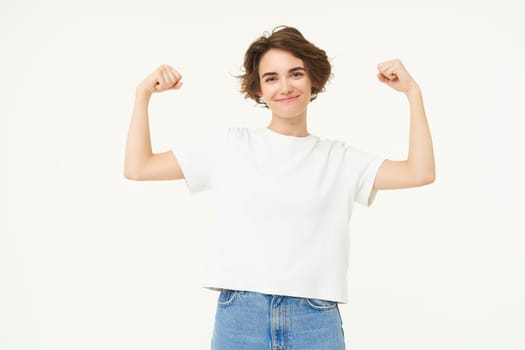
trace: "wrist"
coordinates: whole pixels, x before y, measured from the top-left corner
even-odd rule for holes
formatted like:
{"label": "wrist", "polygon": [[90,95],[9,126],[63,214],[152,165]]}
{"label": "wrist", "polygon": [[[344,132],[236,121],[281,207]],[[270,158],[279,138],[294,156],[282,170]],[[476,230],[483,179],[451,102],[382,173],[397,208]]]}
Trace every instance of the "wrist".
{"label": "wrist", "polygon": [[149,98],[154,93],[141,85],[140,85],[138,86],[137,87],[135,92],[136,96],[136,97]]}
{"label": "wrist", "polygon": [[421,94],[421,90],[420,87],[416,84],[414,84],[405,91],[406,96],[409,98],[422,95]]}

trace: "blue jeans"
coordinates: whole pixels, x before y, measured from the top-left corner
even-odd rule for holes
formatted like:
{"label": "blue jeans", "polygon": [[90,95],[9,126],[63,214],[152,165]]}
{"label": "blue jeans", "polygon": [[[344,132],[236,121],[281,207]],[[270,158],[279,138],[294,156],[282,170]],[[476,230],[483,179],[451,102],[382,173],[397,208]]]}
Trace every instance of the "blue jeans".
{"label": "blue jeans", "polygon": [[256,292],[221,289],[218,299],[211,345],[211,350],[345,350],[345,345],[342,321],[337,302],[318,299],[266,294]]}

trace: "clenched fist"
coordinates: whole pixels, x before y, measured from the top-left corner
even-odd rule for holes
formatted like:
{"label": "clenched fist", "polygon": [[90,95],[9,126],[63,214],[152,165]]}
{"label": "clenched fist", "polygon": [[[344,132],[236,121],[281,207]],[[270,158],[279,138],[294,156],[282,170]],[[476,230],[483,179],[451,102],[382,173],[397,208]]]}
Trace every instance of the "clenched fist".
{"label": "clenched fist", "polygon": [[395,59],[387,61],[378,64],[377,68],[380,73],[377,73],[377,77],[379,81],[384,83],[396,90],[402,92],[406,93],[413,89],[419,89],[418,85],[405,68],[402,63],[399,59]]}
{"label": "clenched fist", "polygon": [[181,74],[172,67],[168,65],[164,64],[159,66],[156,70],[144,79],[139,85],[136,89],[145,91],[151,94],[155,92],[160,92],[171,89],[179,89],[182,85]]}

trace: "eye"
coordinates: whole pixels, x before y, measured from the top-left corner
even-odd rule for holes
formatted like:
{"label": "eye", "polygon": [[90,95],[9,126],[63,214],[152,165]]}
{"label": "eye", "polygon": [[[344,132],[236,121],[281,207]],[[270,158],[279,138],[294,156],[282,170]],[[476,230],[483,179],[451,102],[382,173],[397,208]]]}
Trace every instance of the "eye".
{"label": "eye", "polygon": [[274,76],[270,76],[268,77],[263,81],[267,82],[270,82],[275,80],[275,77]]}
{"label": "eye", "polygon": [[297,72],[293,72],[292,75],[292,77],[297,78],[302,77],[304,74],[302,72],[298,71]]}

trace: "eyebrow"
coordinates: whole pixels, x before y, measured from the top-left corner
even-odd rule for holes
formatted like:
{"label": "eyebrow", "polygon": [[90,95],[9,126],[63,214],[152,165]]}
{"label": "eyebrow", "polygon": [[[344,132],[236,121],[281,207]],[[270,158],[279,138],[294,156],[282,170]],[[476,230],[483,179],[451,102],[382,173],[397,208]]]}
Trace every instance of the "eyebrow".
{"label": "eyebrow", "polygon": [[[297,71],[301,70],[306,72],[306,69],[303,67],[298,66],[296,67],[292,68],[287,72],[290,73],[296,71]],[[262,77],[263,78],[268,75],[277,75],[277,73],[275,72],[267,72],[263,74]]]}

